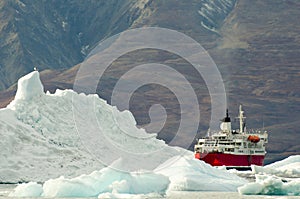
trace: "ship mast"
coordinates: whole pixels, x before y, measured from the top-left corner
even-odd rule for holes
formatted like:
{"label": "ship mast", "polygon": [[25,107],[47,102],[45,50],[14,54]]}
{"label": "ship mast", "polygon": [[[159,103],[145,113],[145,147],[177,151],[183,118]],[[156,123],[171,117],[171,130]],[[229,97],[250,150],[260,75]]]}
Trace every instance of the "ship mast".
{"label": "ship mast", "polygon": [[240,105],[239,108],[239,114],[238,118],[240,123],[240,131],[241,133],[244,132],[244,121],[246,117],[244,117],[244,111],[242,109],[242,105]]}

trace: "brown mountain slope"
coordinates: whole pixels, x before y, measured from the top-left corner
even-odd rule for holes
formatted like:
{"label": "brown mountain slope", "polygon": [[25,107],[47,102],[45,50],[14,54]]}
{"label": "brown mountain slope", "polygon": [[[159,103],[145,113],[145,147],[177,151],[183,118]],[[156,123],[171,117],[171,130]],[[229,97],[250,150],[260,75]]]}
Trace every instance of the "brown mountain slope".
{"label": "brown mountain slope", "polygon": [[222,39],[219,41],[218,46],[212,53],[219,66],[225,66],[222,70],[227,78],[227,86],[229,93],[231,104],[245,103],[249,116],[255,122],[248,125],[263,126],[257,121],[263,117],[265,128],[270,130],[270,143],[268,149],[269,153],[268,158],[276,159],[277,153],[294,154],[300,154],[300,146],[298,141],[300,134],[298,127],[300,119],[300,93],[299,80],[300,70],[299,66],[300,62],[300,26],[296,19],[300,17],[299,9],[300,5],[299,1],[247,1],[246,0],[237,2],[236,8],[226,20],[221,30]]}
{"label": "brown mountain slope", "polygon": [[51,1],[33,0],[0,0],[0,90],[6,89],[11,85],[16,82],[18,78],[29,72],[35,66],[41,70],[48,69],[67,69],[81,62],[87,54],[99,40],[128,28],[141,11],[146,2],[137,0],[130,1],[128,0],[121,1],[117,0],[79,0],[75,1],[71,0],[55,0]]}

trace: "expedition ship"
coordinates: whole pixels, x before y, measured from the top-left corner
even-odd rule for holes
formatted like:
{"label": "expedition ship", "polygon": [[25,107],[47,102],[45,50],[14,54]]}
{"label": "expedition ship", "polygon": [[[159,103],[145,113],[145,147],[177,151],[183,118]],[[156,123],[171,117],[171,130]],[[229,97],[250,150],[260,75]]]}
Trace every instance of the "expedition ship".
{"label": "expedition ship", "polygon": [[231,130],[231,120],[228,114],[228,109],[226,112],[226,117],[222,121],[221,126],[220,124],[221,131],[210,136],[203,138],[199,139],[194,147],[195,158],[202,160],[209,164],[213,166],[225,166],[228,168],[236,168],[245,169],[249,168],[251,164],[262,166],[266,152],[265,146],[268,141],[268,135],[266,131],[263,132],[259,131],[252,131],[250,132],[246,130],[244,112],[240,104],[238,117],[240,129],[236,130]]}

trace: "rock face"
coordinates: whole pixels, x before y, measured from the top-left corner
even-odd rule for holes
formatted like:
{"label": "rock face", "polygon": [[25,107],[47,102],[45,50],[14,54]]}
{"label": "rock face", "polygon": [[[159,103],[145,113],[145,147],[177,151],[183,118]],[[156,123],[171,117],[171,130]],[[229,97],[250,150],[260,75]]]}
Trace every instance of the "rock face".
{"label": "rock face", "polygon": [[80,63],[92,47],[100,40],[105,37],[128,28],[139,14],[145,3],[136,0],[132,1],[122,1],[114,0],[110,1],[100,0],[84,0],[74,1],[70,0],[62,1],[57,0],[50,1],[4,0],[0,2],[0,32],[1,36],[0,41],[0,89],[7,88],[20,77],[32,70],[35,65],[40,69],[55,69],[68,68]]}
{"label": "rock face", "polygon": [[[40,73],[46,90],[52,91],[56,88],[72,88],[72,84],[79,66],[70,67],[81,62],[94,46],[102,39],[126,29],[148,26],[156,26],[173,29],[184,33],[193,38],[206,48],[218,67],[224,80],[229,101],[230,114],[233,118],[237,111],[233,109],[242,103],[247,113],[249,127],[258,128],[263,127],[271,132],[268,148],[267,162],[282,158],[289,155],[299,153],[300,147],[297,137],[299,132],[298,127],[300,119],[300,94],[299,79],[300,27],[298,22],[300,2],[296,0],[283,1],[275,0],[255,1],[241,0],[193,0],[189,1],[173,0],[158,1],[146,0],[122,1],[89,0],[83,1],[34,1],[5,0],[0,2],[0,69],[0,88],[6,88],[16,81],[18,77],[26,73],[36,66],[42,69],[48,68],[53,70]],[[98,94],[109,101],[114,84],[122,74],[135,65],[154,62],[170,65],[184,74],[192,84],[199,96],[201,118],[199,132],[203,136],[209,122],[205,118],[210,118],[210,98],[203,80],[199,78],[187,63],[179,57],[166,52],[161,52],[147,49],[139,52],[133,52],[121,57],[113,63],[112,68],[104,77],[105,89],[99,89]],[[178,127],[179,114],[175,96],[165,88],[156,86],[144,88],[133,96],[131,110],[136,118],[139,125],[143,125],[149,122],[148,112],[150,105],[158,103],[164,105],[168,114],[171,114],[164,128],[158,136],[169,142],[172,138]],[[6,105],[14,94],[15,87],[11,88],[0,95],[2,106]],[[187,140],[182,136],[182,143]],[[70,69],[61,71],[66,68]]]}
{"label": "rock face", "polygon": [[[155,25],[186,31],[186,26],[197,34],[198,25],[202,29],[217,31],[222,25],[224,20],[234,7],[236,0],[227,0],[207,1],[199,2],[195,0],[189,2],[173,1],[158,2],[150,0],[135,0],[131,1],[127,0],[123,1],[115,0],[108,1],[102,0],[84,0],[74,1],[70,0],[62,1],[57,0],[51,1],[3,0],[0,4],[0,30],[1,36],[0,41],[0,90],[6,89],[20,77],[31,71],[34,66],[40,69],[64,69],[69,68],[81,62],[92,48],[101,40],[131,27],[137,27]],[[186,23],[193,18],[193,23]],[[210,36],[205,33],[203,37]],[[178,19],[173,21],[174,16]]]}

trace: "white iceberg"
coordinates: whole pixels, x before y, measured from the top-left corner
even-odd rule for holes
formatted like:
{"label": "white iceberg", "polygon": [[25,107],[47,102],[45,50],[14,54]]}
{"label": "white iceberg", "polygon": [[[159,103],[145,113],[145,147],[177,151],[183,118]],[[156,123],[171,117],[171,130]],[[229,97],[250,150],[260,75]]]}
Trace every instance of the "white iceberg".
{"label": "white iceberg", "polygon": [[[113,169],[118,165],[122,165],[123,161],[119,160],[113,163],[112,168],[108,167],[104,168],[99,171],[95,171],[88,175],[83,175],[70,179],[63,177],[48,180],[43,185],[43,187],[37,187],[37,191],[41,192],[39,196],[48,197],[84,197],[115,198],[137,197],[141,198],[154,197],[163,197],[170,194],[174,191],[221,191],[223,192],[232,191],[236,192],[238,187],[246,183],[247,181],[235,175],[213,167],[203,162],[191,157],[184,157],[176,156],[168,160],[153,171],[126,172]],[[24,186],[24,184],[17,186],[14,192],[11,193],[11,196],[24,196],[31,194],[25,188],[21,193],[19,186]]]}
{"label": "white iceberg", "polygon": [[272,174],[277,176],[286,177],[300,178],[300,155],[293,155],[295,156],[291,156],[283,160],[267,165],[263,167],[254,165],[251,166],[252,170],[253,173],[257,174],[261,173]]}
{"label": "white iceberg", "polygon": [[256,178],[255,182],[252,182],[238,188],[238,192],[241,194],[250,195],[280,195],[299,196],[300,194],[300,180],[299,178],[293,179],[284,179],[273,175],[261,174],[256,174],[255,177]]}
{"label": "white iceberg", "polygon": [[[118,194],[139,194],[160,193],[164,193],[168,186],[169,182],[168,177],[158,174],[151,172],[127,172],[119,171],[109,167],[107,167],[99,171],[95,171],[88,175],[82,175],[76,178],[68,179],[62,177],[55,179],[51,179],[45,182],[43,186],[43,192],[41,195],[45,197],[95,197],[101,194],[109,193]],[[117,161],[119,165],[123,161],[118,161]]]}
{"label": "white iceberg", "polygon": [[14,190],[14,191],[9,194],[9,197],[39,197],[42,193],[43,192],[42,185],[35,182],[30,182],[28,183],[24,183],[17,186]]}
{"label": "white iceberg", "polygon": [[[180,154],[185,153],[186,150],[174,147],[169,147],[161,140],[156,139],[156,134],[147,134],[144,129],[137,128],[134,118],[129,111],[119,112],[116,107],[111,106],[101,99],[96,95],[90,95],[78,94],[71,90],[58,90],[53,94],[43,92],[43,86],[39,78],[39,72],[35,71],[23,77],[18,82],[18,90],[14,100],[9,104],[7,108],[0,109],[0,149],[0,182],[11,182],[34,181],[43,182],[50,178],[56,178],[62,175],[69,177],[74,177],[86,173],[101,169],[122,157],[124,158],[124,165],[117,169],[129,170],[133,171],[150,167],[154,168],[170,157]],[[82,143],[83,132],[87,134],[86,138],[92,143]],[[93,140],[98,140],[101,144],[93,145]],[[87,150],[91,145],[95,150]],[[88,135],[93,137],[89,139]]]}
{"label": "white iceberg", "polygon": [[33,97],[37,97],[44,94],[44,89],[39,77],[39,73],[38,71],[34,71],[22,77],[18,80],[18,89],[15,96],[15,101],[18,100],[29,100],[33,98]]}
{"label": "white iceberg", "polygon": [[191,155],[183,157],[177,156],[170,159],[156,169],[155,170],[156,173],[159,173],[169,177],[171,182],[167,191],[169,192],[174,191],[226,191],[237,191],[238,187],[248,182],[247,181],[233,174],[226,172],[228,171],[218,169],[202,161],[197,160]]}
{"label": "white iceberg", "polygon": [[[0,140],[0,147],[4,149],[0,153],[0,181],[22,181],[26,180],[44,182],[43,185],[32,182],[17,186],[10,196],[34,197],[38,196],[51,197],[133,197],[163,196],[173,191],[237,191],[237,187],[247,182],[233,174],[215,168],[203,162],[193,158],[193,153],[178,147],[170,147],[160,140],[156,139],[156,135],[146,133],[144,129],[137,129],[133,115],[128,111],[119,112],[116,107],[112,107],[96,95],[90,95],[78,94],[71,90],[58,90],[53,94],[43,92],[43,87],[39,79],[39,73],[35,71],[20,79],[16,99],[6,108],[0,110],[0,126],[3,139]],[[78,131],[85,133],[91,142],[82,144]],[[91,154],[86,150],[88,143],[96,150]],[[95,140],[99,139],[98,144],[93,146]],[[91,173],[87,175],[83,173]]]}
{"label": "white iceberg", "polygon": [[300,155],[294,155],[296,156],[291,156],[285,159],[266,166],[264,167],[252,165],[252,171],[255,175],[255,182],[248,183],[243,186],[238,188],[239,194],[258,195],[256,194],[263,195],[291,195],[296,196],[300,195]]}

